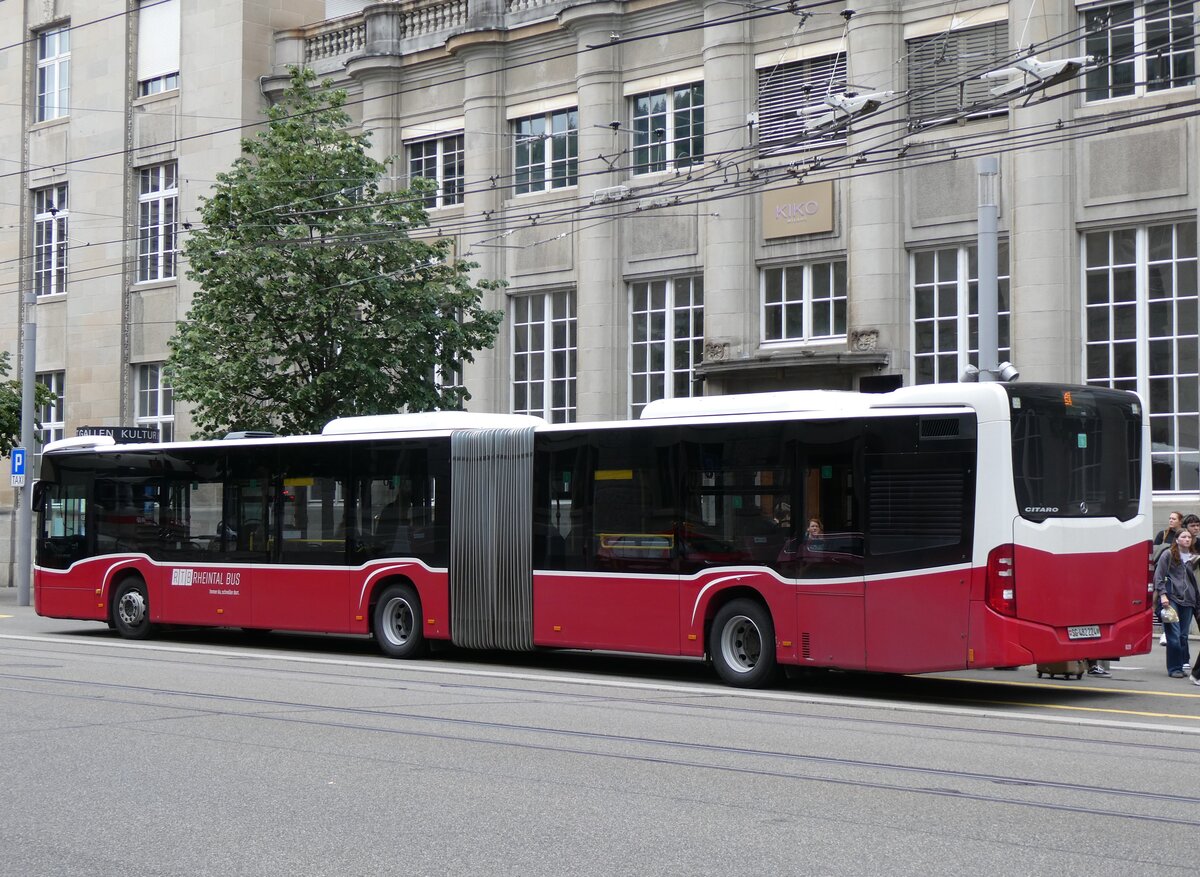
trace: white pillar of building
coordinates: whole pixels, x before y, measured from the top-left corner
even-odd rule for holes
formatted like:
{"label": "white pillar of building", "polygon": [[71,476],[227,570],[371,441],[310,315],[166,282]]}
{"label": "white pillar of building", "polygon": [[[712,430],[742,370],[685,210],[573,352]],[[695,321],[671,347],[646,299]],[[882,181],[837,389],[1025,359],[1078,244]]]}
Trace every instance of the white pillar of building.
{"label": "white pillar of building", "polygon": [[[849,173],[835,186],[847,231],[845,237],[848,247],[848,330],[855,331],[878,330],[877,348],[890,353],[890,370],[907,368],[911,352],[907,258],[905,249],[904,174],[900,172],[861,174]],[[848,77],[857,87],[884,90],[894,88],[898,67],[900,23],[897,4],[886,4],[886,9],[859,12],[849,21],[847,41],[848,53]],[[898,110],[888,110],[886,103],[883,110],[859,124],[871,129],[860,137],[852,125],[846,150],[852,154],[864,143],[876,143],[880,126],[903,124]]]}
{"label": "white pillar of building", "polygon": [[[618,262],[620,221],[600,222],[606,215],[618,212],[620,201],[609,207],[592,207],[575,227],[577,325],[586,328],[587,338],[577,337],[576,401],[578,421],[620,418],[627,413],[628,362],[624,327],[628,321],[628,308]],[[622,106],[619,46],[611,45],[613,34],[620,34],[622,3],[594,2],[564,10],[559,16],[560,23],[571,30],[577,38],[577,94],[579,113],[578,153],[579,163],[578,195],[580,203],[587,204],[597,190],[615,186],[619,181],[598,156],[614,154],[613,132],[608,123],[626,116]]]}
{"label": "white pillar of building", "polygon": [[[451,43],[451,51],[462,61],[464,132],[464,216],[471,231],[459,237],[459,255],[479,265],[472,275],[476,279],[503,279],[505,275],[504,248],[479,244],[494,238],[503,227],[500,223],[503,205],[508,156],[503,91],[504,47],[496,31],[465,34]],[[472,396],[465,408],[473,411],[506,412],[511,410],[509,391],[509,322],[506,318],[501,324],[493,347],[478,351],[464,369],[465,385]],[[506,311],[506,293],[502,290],[484,291],[483,304],[488,309]]]}
{"label": "white pillar of building", "polygon": [[[705,360],[732,361],[752,358],[758,346],[758,291],[753,249],[758,227],[753,213],[760,196],[734,195],[700,206],[703,227]],[[753,161],[747,115],[753,102],[752,22],[744,21],[744,7],[721,0],[710,0],[703,9],[706,23],[728,18],[732,21],[707,27],[704,31],[705,165],[710,166],[715,162],[737,162],[733,178],[749,169]]]}
{"label": "white pillar of building", "polygon": [[[1073,220],[1075,144],[1064,142],[1025,146],[1010,153],[1008,183],[1002,170],[1001,216],[1008,212],[1010,239],[1012,361],[1019,369],[1023,380],[1075,382],[1081,380],[1081,324],[1077,302],[1078,276],[1077,243]],[[1019,39],[1024,46],[1051,41],[1074,26],[1075,8],[1029,0],[1015,0],[1009,5],[1010,41],[1015,50]],[[1010,127],[1017,131],[1034,125],[1053,124],[1070,110],[1064,103],[1073,97],[1026,106],[1012,102]],[[1055,50],[1055,58],[1071,54],[1067,48]]]}

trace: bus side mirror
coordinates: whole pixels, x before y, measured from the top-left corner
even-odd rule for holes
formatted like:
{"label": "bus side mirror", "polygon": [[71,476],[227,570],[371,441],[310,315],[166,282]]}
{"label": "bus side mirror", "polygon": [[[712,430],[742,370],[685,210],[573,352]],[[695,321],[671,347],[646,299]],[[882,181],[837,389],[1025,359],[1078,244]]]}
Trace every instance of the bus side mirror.
{"label": "bus side mirror", "polygon": [[46,491],[46,483],[41,481],[36,481],[33,486],[31,505],[32,511],[36,513],[43,508]]}

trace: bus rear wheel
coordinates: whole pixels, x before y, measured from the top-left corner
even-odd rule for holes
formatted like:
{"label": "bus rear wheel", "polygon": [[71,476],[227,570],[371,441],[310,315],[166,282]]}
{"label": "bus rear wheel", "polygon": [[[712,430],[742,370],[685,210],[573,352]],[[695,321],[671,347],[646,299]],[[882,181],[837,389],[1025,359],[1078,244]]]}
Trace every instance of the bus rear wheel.
{"label": "bus rear wheel", "polygon": [[113,625],[121,637],[131,639],[146,639],[151,633],[149,606],[146,585],[139,579],[131,578],[125,580],[118,585],[113,599],[112,614]]}
{"label": "bus rear wheel", "polygon": [[732,686],[750,688],[766,685],[774,677],[776,670],[775,637],[772,619],[766,608],[756,601],[742,598],[731,601],[719,610],[713,620],[710,630],[710,652],[715,669],[723,681]]}
{"label": "bus rear wheel", "polygon": [[428,645],[421,626],[422,612],[419,596],[414,588],[406,583],[387,586],[376,601],[373,617],[373,628],[376,639],[382,651],[388,656],[398,658],[413,658],[424,654]]}

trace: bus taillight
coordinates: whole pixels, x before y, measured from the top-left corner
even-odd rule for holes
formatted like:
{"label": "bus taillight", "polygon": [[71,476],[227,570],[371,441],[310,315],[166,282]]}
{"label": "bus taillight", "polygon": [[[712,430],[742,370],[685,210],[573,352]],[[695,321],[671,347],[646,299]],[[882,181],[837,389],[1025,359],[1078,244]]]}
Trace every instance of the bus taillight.
{"label": "bus taillight", "polygon": [[985,601],[990,608],[1000,614],[1010,616],[1016,616],[1016,603],[1014,565],[1014,545],[1004,544],[996,547],[989,553],[985,587]]}

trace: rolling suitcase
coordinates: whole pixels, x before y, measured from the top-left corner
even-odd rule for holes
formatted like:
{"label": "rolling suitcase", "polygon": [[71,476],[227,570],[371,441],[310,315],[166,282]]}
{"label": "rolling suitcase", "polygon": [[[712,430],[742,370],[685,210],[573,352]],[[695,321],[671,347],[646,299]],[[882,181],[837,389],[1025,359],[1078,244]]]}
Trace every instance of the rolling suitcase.
{"label": "rolling suitcase", "polygon": [[1069,680],[1072,676],[1076,679],[1081,679],[1087,669],[1087,661],[1077,660],[1037,665],[1037,674],[1039,679],[1045,675],[1053,679],[1059,677]]}

